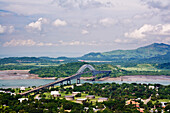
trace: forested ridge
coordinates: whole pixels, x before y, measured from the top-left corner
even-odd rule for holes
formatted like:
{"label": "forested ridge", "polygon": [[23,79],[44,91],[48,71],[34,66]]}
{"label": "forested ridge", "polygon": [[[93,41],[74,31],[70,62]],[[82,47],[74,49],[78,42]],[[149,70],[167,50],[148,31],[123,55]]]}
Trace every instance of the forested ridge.
{"label": "forested ridge", "polygon": [[[76,73],[81,66],[85,64],[89,64],[90,63],[80,62],[76,62],[72,63],[62,64],[58,66],[42,67],[38,69],[34,69],[30,70],[29,74],[30,73],[33,74],[37,74],[41,77],[67,77],[72,75]],[[128,71],[120,68],[114,65],[108,64],[102,64],[98,65],[90,64],[97,70],[110,70],[112,71],[110,75],[108,76],[115,77],[126,75],[170,75],[170,71],[158,71],[160,72],[156,71],[135,71],[137,70],[132,71]],[[84,74],[82,76],[88,77],[93,75],[91,74]],[[89,69],[84,70],[86,71]],[[99,74],[98,76],[100,76]]]}

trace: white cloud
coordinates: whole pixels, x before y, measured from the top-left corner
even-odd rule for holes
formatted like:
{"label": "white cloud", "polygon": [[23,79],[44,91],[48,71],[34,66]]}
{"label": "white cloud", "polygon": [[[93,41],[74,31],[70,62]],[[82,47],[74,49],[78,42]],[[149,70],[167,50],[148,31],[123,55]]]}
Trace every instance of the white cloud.
{"label": "white cloud", "polygon": [[12,33],[14,30],[14,26],[8,26],[10,27],[6,26],[0,25],[0,34],[7,33]]}
{"label": "white cloud", "polygon": [[0,25],[0,33],[4,33],[6,30],[6,26],[4,26]]}
{"label": "white cloud", "polygon": [[114,25],[117,21],[111,18],[105,18],[100,20],[99,19],[99,23],[103,25],[104,26],[109,26]]}
{"label": "white cloud", "polygon": [[96,46],[100,44],[98,44],[94,41],[89,42],[77,41],[63,42],[65,41],[60,40],[59,43],[59,45],[66,46],[79,46],[79,45],[83,46],[83,45]]}
{"label": "white cloud", "polygon": [[62,26],[66,26],[67,24],[67,22],[59,19],[56,19],[53,23],[53,25],[57,27]]}
{"label": "white cloud", "polygon": [[33,30],[36,30],[34,29],[41,31],[42,27],[42,24],[47,23],[47,19],[43,18],[39,18],[36,22],[31,22],[30,24],[26,25],[26,28]]}
{"label": "white cloud", "polygon": [[130,42],[130,40],[124,39],[115,39],[114,42],[119,43],[126,43]]}
{"label": "white cloud", "polygon": [[35,42],[35,41],[31,39],[25,40],[18,40],[14,39],[8,42],[5,42],[3,45],[3,47],[11,47],[24,46],[30,46],[28,47],[33,46],[58,46],[58,44],[50,43],[39,42]]}
{"label": "white cloud", "polygon": [[135,29],[135,30],[131,32],[127,32],[123,35],[125,35],[125,37],[136,38],[138,39],[139,37],[139,39],[144,38],[149,35],[155,35],[166,36],[170,35],[170,24],[162,24],[152,25],[146,24],[144,25],[140,28],[139,29]]}
{"label": "white cloud", "polygon": [[86,30],[82,30],[81,34],[82,33],[84,35],[90,33]]}
{"label": "white cloud", "polygon": [[37,43],[35,42],[34,41],[29,39],[27,40],[16,40],[14,39],[8,42],[5,42],[3,45],[3,47],[8,47],[9,46],[13,47],[18,46],[33,46]]}

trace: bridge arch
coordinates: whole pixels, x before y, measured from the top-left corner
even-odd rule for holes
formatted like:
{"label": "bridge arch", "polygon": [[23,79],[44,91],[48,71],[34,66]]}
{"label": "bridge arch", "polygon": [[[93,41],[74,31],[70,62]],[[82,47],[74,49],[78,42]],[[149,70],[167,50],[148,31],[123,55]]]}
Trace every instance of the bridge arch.
{"label": "bridge arch", "polygon": [[87,68],[88,68],[92,71],[96,71],[94,67],[92,65],[88,64],[85,64],[82,66],[81,67],[77,72],[78,73],[76,74],[81,73]]}

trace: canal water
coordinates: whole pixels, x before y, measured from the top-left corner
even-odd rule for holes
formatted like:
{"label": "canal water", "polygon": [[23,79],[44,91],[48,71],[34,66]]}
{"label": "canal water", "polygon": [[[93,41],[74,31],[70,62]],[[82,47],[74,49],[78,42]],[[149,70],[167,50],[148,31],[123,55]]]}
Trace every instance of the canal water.
{"label": "canal water", "polygon": [[[54,82],[55,80],[39,79],[20,79],[16,80],[17,79],[13,80],[0,80],[0,88],[17,88],[23,86],[25,87],[38,86],[47,84],[51,82]],[[170,85],[170,83],[169,79],[165,80],[160,80],[144,81],[139,81],[141,80],[135,81],[122,81],[118,80],[112,81],[87,81],[81,80],[81,83],[86,83],[84,82],[93,83],[111,83],[113,82],[121,84],[124,83],[136,83],[155,84]],[[76,83],[76,80],[72,80],[71,83]],[[63,83],[66,84],[66,82]],[[56,84],[59,85],[61,84]]]}

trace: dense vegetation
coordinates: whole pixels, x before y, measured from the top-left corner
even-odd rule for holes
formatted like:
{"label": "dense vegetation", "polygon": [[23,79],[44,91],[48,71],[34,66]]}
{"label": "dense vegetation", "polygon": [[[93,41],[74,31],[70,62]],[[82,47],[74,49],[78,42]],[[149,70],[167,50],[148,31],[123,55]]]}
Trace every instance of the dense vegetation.
{"label": "dense vegetation", "polygon": [[156,67],[160,69],[170,69],[170,61],[169,63],[165,63],[157,65]]}
{"label": "dense vegetation", "polygon": [[[37,74],[41,77],[65,77],[75,74],[82,65],[86,64],[88,63],[82,62],[73,62],[75,63],[70,63],[64,64],[57,66],[46,67],[42,67],[38,69],[33,69],[29,72],[32,74]],[[166,70],[168,71],[139,71],[135,70],[131,71],[127,71],[123,69],[119,68],[116,66],[109,64],[102,64],[98,65],[90,64],[97,70],[110,70],[112,71],[110,75],[112,77],[116,77],[126,75],[170,75],[170,71]],[[86,77],[88,76],[92,76],[92,74],[85,74],[81,75]],[[88,71],[88,69],[84,70],[87,71]],[[98,76],[100,76],[99,74]]]}
{"label": "dense vegetation", "polygon": [[0,65],[0,70],[23,70],[36,69],[41,67],[39,66],[31,66],[27,65],[29,66],[17,65]]}
{"label": "dense vegetation", "polygon": [[[21,95],[11,95],[7,93],[0,93],[0,111],[3,113],[9,113],[7,112],[16,113],[21,113],[25,112],[34,113],[56,113],[58,112],[63,113],[67,113],[67,110],[70,110],[71,113],[92,113],[96,112],[92,109],[98,109],[97,113],[141,113],[137,110],[140,108],[143,108],[145,113],[149,113],[151,109],[157,109],[158,113],[162,110],[163,110],[167,113],[170,108],[170,104],[169,102],[165,108],[163,108],[160,102],[161,99],[168,100],[170,99],[170,86],[165,86],[158,84],[138,84],[134,83],[130,84],[123,83],[123,84],[110,83],[98,84],[92,84],[86,83],[81,86],[76,86],[74,83],[74,88],[66,87],[66,88],[63,86],[49,89],[45,89],[36,93],[25,96],[24,97],[28,98],[28,101],[23,101],[21,104],[18,99],[22,97]],[[108,101],[100,102],[95,101],[93,102],[89,100],[80,104],[65,100],[65,99],[60,98],[56,98],[52,96],[47,97],[44,93],[50,93],[50,91],[54,91],[55,90],[60,91],[60,93],[65,93],[70,94],[74,91],[84,92],[89,95],[93,95],[105,97],[109,98],[109,100]],[[130,99],[131,99],[139,103],[138,107],[134,105],[130,104],[126,106],[125,102]],[[149,102],[145,105],[142,99],[147,99],[150,98]],[[38,95],[42,97],[39,101],[33,98]],[[14,92],[14,90],[12,89],[3,89],[6,91],[10,91]],[[149,86],[154,86],[154,89],[150,89]],[[80,97],[81,99],[81,94]]]}

